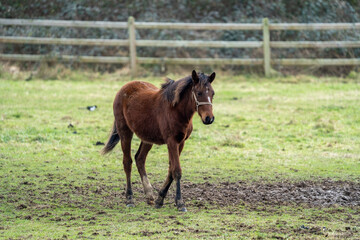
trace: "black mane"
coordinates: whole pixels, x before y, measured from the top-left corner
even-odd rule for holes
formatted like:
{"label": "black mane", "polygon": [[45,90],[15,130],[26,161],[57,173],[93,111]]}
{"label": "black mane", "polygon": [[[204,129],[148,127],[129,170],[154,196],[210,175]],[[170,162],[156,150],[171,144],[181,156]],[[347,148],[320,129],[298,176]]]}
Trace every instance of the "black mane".
{"label": "black mane", "polygon": [[[188,88],[192,86],[193,82],[191,75],[176,81],[168,78],[166,78],[164,83],[161,86],[161,93],[164,99],[171,103],[174,106],[178,103],[183,95],[183,94]],[[199,78],[200,82],[198,82],[202,85],[205,85],[208,81],[208,75],[207,77],[204,73],[200,73],[198,74]]]}
{"label": "black mane", "polygon": [[171,103],[174,106],[179,102],[185,90],[192,86],[192,80],[191,76],[189,76],[176,81],[175,81],[171,79],[167,78],[165,83],[161,85],[161,91],[164,99]]}

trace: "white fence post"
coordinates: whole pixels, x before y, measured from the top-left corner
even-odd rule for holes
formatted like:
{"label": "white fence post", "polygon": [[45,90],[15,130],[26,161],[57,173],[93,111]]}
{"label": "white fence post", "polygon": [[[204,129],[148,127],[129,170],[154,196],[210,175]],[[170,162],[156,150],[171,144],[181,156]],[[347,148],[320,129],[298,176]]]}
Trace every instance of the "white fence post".
{"label": "white fence post", "polygon": [[270,44],[270,40],[269,23],[268,18],[264,18],[263,21],[263,50],[264,68],[265,76],[268,77],[270,76],[271,68],[270,62],[271,60]]}
{"label": "white fence post", "polygon": [[129,44],[129,50],[130,64],[131,76],[134,77],[136,76],[136,39],[135,30],[135,26],[134,22],[135,22],[134,18],[130,16],[128,19],[128,26]]}

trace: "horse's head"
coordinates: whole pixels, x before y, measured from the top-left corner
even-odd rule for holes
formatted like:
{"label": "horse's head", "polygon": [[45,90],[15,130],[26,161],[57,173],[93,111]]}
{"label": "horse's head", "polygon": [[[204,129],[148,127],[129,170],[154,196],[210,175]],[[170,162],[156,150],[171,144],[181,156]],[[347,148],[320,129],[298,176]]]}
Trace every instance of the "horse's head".
{"label": "horse's head", "polygon": [[214,72],[209,76],[206,75],[202,73],[199,74],[198,75],[194,69],[192,72],[192,79],[193,83],[192,92],[192,96],[194,99],[196,110],[201,118],[204,124],[210,124],[214,122],[214,118],[215,118],[212,111],[212,100],[215,93],[211,85],[211,84],[215,78],[215,72]]}

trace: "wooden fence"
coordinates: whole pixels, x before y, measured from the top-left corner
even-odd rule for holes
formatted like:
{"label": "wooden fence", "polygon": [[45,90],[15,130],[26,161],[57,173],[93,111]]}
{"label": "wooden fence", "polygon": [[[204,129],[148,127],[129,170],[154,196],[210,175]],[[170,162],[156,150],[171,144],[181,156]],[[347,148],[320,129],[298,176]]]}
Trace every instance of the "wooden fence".
{"label": "wooden fence", "polygon": [[[314,65],[318,66],[327,65],[360,65],[360,58],[332,59],[306,59],[302,58],[294,59],[271,59],[271,48],[360,48],[360,41],[270,41],[270,30],[339,30],[360,29],[360,23],[312,23],[308,24],[296,23],[269,23],[268,19],[264,18],[262,24],[226,23],[169,23],[147,22],[135,22],[134,17],[129,17],[128,22],[81,21],[45,20],[11,19],[0,19],[0,25],[41,26],[83,28],[99,28],[128,29],[128,39],[93,39],[71,38],[48,38],[28,37],[0,36],[0,43],[25,44],[48,44],[71,45],[106,46],[129,46],[129,57],[116,57],[82,56],[64,55],[58,56],[36,55],[14,54],[0,54],[0,60],[31,61],[38,61],[43,59],[47,61],[75,61],[89,63],[129,63],[132,76],[136,75],[136,65],[141,63],[146,64],[176,64],[209,65],[215,64],[224,65],[263,65],[265,74],[267,76],[271,75],[271,65],[299,66]],[[171,29],[194,30],[259,30],[263,32],[263,41],[188,41],[166,40],[139,40],[135,38],[136,29]],[[263,48],[263,58],[172,58],[136,57],[136,46],[143,47],[176,47],[199,48]]]}

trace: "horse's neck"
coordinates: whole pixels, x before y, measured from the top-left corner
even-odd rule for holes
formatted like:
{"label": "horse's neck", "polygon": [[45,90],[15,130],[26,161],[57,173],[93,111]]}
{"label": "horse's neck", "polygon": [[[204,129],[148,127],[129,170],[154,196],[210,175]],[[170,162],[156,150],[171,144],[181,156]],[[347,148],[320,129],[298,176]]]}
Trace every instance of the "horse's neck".
{"label": "horse's neck", "polygon": [[192,93],[191,88],[184,93],[182,98],[177,105],[177,107],[181,116],[183,117],[186,122],[190,123],[191,120],[195,112],[195,103],[192,96],[191,91]]}

